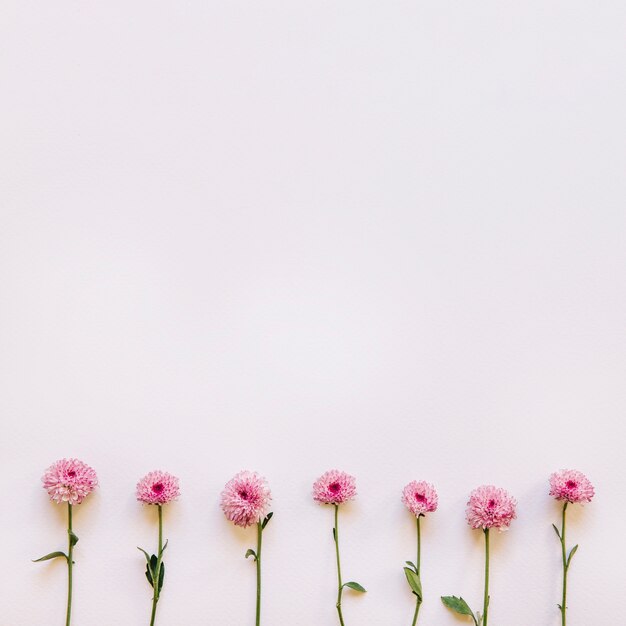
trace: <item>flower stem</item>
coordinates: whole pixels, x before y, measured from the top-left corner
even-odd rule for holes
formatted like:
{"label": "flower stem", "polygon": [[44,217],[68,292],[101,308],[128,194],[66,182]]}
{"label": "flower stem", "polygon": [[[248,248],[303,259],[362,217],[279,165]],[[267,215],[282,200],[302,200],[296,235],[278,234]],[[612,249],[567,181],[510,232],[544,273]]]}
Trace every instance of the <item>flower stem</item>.
{"label": "flower stem", "polygon": [[562,622],[562,626],[566,626],[566,608],[567,596],[567,582],[568,568],[566,548],[566,512],[568,503],[566,500],[563,507],[562,516],[561,540],[563,567],[563,585],[561,609]]}
{"label": "flower stem", "polygon": [[337,572],[338,582],[338,591],[336,607],[338,612],[339,619],[341,626],[344,626],[344,623],[341,604],[343,588],[339,548],[338,514],[339,508],[338,504],[334,504],[335,510],[334,536],[336,551]]}
{"label": "flower stem", "polygon": [[72,601],[73,575],[73,550],[74,544],[73,537],[72,514],[73,513],[72,504],[68,502],[68,560],[68,590],[67,605],[66,626],[70,626],[71,617]]}
{"label": "flower stem", "polygon": [[482,626],[487,626],[488,617],[489,597],[489,558],[490,560],[489,551],[489,528],[484,529],[485,539],[485,577],[484,590],[483,613],[483,619]]}
{"label": "flower stem", "polygon": [[260,626],[261,606],[261,563],[262,541],[263,526],[261,520],[257,524],[257,541],[256,564],[257,581],[256,604],[256,626]]}
{"label": "flower stem", "polygon": [[[417,531],[417,555],[416,568],[418,576],[420,578],[421,570],[421,530],[420,523],[421,515],[418,515],[416,523]],[[412,624],[412,626],[416,625],[422,601],[421,597],[417,595],[416,600],[416,607]]]}
{"label": "flower stem", "polygon": [[157,562],[155,570],[153,574],[153,599],[150,626],[154,626],[156,615],[157,604],[159,600],[162,557],[163,543],[163,530],[162,507],[159,503],[157,506],[158,510],[158,520],[159,524],[158,535],[158,543]]}

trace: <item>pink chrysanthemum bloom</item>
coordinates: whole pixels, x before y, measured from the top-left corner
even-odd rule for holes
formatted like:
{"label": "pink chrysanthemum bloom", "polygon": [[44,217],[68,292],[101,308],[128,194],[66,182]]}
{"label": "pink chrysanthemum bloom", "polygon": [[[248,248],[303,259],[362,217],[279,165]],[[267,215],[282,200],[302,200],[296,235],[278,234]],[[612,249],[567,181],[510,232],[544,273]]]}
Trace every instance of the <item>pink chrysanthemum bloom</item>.
{"label": "pink chrysanthemum bloom", "polygon": [[227,519],[238,526],[247,527],[262,521],[268,512],[271,501],[271,491],[265,478],[254,472],[244,470],[235,475],[226,485],[221,495],[221,507]]}
{"label": "pink chrysanthemum bloom", "polygon": [[595,491],[593,486],[586,476],[582,472],[575,470],[563,470],[553,473],[550,477],[550,490],[549,495],[561,501],[567,501],[570,503],[577,503],[590,502],[595,495]]}
{"label": "pink chrysanthemum bloom", "polygon": [[475,529],[487,529],[495,527],[502,531],[508,528],[512,520],[516,518],[516,501],[506,490],[490,485],[484,485],[477,488],[470,494],[470,498],[467,504],[466,515],[468,524]]}
{"label": "pink chrysanthemum bloom", "polygon": [[412,481],[404,487],[402,495],[402,501],[411,513],[417,517],[436,510],[438,506],[438,495],[433,485],[423,481]]}
{"label": "pink chrysanthemum bloom", "polygon": [[151,504],[164,505],[176,499],[180,496],[179,479],[171,474],[163,471],[152,471],[147,474],[137,483],[136,490],[136,494],[137,500],[147,504]]}
{"label": "pink chrysanthemum bloom", "polygon": [[71,458],[59,460],[52,464],[45,472],[42,478],[43,486],[53,501],[59,504],[67,502],[72,505],[80,504],[99,484],[95,470],[80,460]]}
{"label": "pink chrysanthemum bloom", "polygon": [[326,472],[313,483],[313,494],[314,500],[322,504],[339,504],[344,503],[355,498],[357,494],[356,489],[356,478],[344,472],[334,469]]}

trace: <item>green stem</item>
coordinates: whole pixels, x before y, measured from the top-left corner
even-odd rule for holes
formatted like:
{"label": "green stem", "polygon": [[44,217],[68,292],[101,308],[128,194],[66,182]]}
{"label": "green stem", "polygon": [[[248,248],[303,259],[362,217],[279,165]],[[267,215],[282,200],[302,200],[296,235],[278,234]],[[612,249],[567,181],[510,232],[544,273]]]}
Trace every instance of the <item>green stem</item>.
{"label": "green stem", "polygon": [[336,607],[338,612],[339,619],[341,626],[344,626],[344,623],[341,604],[343,588],[340,559],[339,546],[338,514],[339,509],[339,505],[335,503],[335,514],[334,535],[336,551],[337,572],[338,582],[338,591]]}
{"label": "green stem", "polygon": [[72,504],[68,502],[68,541],[69,545],[68,550],[68,590],[67,605],[66,626],[70,626],[71,617],[72,601],[73,575],[73,549],[74,545],[73,538],[72,511],[73,513]]}
{"label": "green stem", "polygon": [[260,626],[261,606],[261,563],[262,541],[263,526],[261,520],[257,524],[257,541],[256,564],[257,581],[256,604],[256,626]]}
{"label": "green stem", "polygon": [[568,503],[567,500],[564,504],[562,514],[561,542],[563,567],[563,581],[562,602],[561,606],[562,626],[566,626],[567,581],[568,569],[566,547],[566,512]]}
{"label": "green stem", "polygon": [[[421,573],[421,530],[420,523],[421,515],[418,515],[416,523],[417,529],[417,556],[416,569],[419,577]],[[416,598],[416,607],[412,624],[412,626],[416,625],[422,600],[418,595]]]}
{"label": "green stem", "polygon": [[487,626],[488,617],[489,597],[489,532],[489,528],[484,529],[485,537],[485,579],[484,590],[483,613],[483,619],[482,626]]}
{"label": "green stem", "polygon": [[161,572],[163,541],[163,528],[162,507],[159,503],[157,506],[158,510],[158,519],[159,523],[158,538],[158,543],[157,562],[154,574],[153,575],[153,599],[151,617],[150,626],[154,626],[156,615],[157,604],[159,600],[160,590],[159,591]]}

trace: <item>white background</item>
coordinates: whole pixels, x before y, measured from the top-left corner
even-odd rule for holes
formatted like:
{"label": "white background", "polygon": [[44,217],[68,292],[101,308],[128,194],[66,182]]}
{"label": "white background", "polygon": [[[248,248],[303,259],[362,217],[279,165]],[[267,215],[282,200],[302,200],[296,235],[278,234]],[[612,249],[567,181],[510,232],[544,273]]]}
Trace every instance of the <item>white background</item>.
{"label": "white background", "polygon": [[571,570],[570,626],[625,625],[623,543],[626,474],[622,454],[626,400],[626,183],[625,4],[620,0],[439,2],[128,0],[52,2],[4,0],[0,7],[1,135],[0,328],[1,491],[0,622],[3,626],[55,626],[64,623],[66,573],[63,563],[32,564],[29,559],[65,546],[65,511],[49,502],[38,481],[46,466],[62,456],[78,456],[97,468],[102,486],[76,513],[75,626],[147,625],[151,598],[138,545],[152,549],[156,541],[156,512],[134,502],[134,484],[145,472],[160,467],[181,476],[182,498],[166,510],[167,576],[158,617],[159,626],[253,625],[254,567],[242,557],[255,535],[228,525],[218,507],[220,488],[240,468],[258,469],[272,482],[275,517],[265,533],[264,626],[336,626],[332,512],[311,502],[311,483],[323,470],[338,466],[358,476],[359,498],[341,512],[345,577],[367,586],[367,595],[345,594],[346,626],[409,625],[414,607],[401,567],[415,553],[414,525],[398,498],[404,484],[414,478],[431,480],[440,491],[440,510],[424,522],[423,582],[426,596],[420,623],[426,626],[460,626],[437,596],[460,593],[480,609],[482,582],[482,534],[466,527],[463,511],[469,490],[484,482],[507,487],[519,500],[519,516],[509,533],[493,537],[492,626],[558,626],[560,548],[551,526],[560,509],[547,495],[547,476],[561,466],[583,469],[598,486],[594,503],[571,511],[570,539],[581,544]]}

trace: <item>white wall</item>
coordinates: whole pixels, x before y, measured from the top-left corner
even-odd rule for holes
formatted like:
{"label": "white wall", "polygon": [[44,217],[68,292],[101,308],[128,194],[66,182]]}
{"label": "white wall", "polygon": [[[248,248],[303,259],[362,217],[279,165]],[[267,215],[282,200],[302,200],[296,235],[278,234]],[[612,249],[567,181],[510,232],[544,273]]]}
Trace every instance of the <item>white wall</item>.
{"label": "white wall", "polygon": [[625,7],[620,0],[554,2],[252,1],[4,1],[0,8],[1,133],[0,332],[1,487],[0,623],[4,626],[54,626],[64,623],[65,572],[62,563],[32,564],[29,559],[65,546],[64,513],[49,502],[38,481],[47,464],[62,456],[79,456],[99,470],[102,488],[76,514],[75,626],[147,625],[150,595],[137,545],[151,547],[156,540],[153,513],[133,501],[134,482],[149,469],[166,468],[181,477],[183,496],[166,514],[168,575],[159,611],[159,626],[252,625],[254,573],[243,557],[254,536],[228,526],[217,505],[225,481],[240,468],[258,469],[272,481],[276,512],[265,542],[264,626],[335,626],[332,514],[310,500],[311,482],[321,471],[337,465],[358,475],[359,499],[344,511],[342,534],[345,575],[369,588],[365,597],[345,597],[347,626],[410,624],[413,604],[401,567],[414,553],[413,523],[398,499],[402,486],[413,477],[433,481],[440,491],[441,509],[425,522],[422,625],[461,625],[437,600],[441,594],[462,594],[479,608],[482,577],[482,534],[470,531],[463,520],[467,493],[485,481],[508,487],[519,499],[519,517],[508,534],[494,538],[491,615],[494,626],[558,626],[560,550],[551,526],[559,510],[547,495],[547,476],[558,467],[579,467],[598,485],[596,502],[571,514],[570,538],[581,544],[571,572],[570,626],[624,625],[624,436],[626,356]]}

